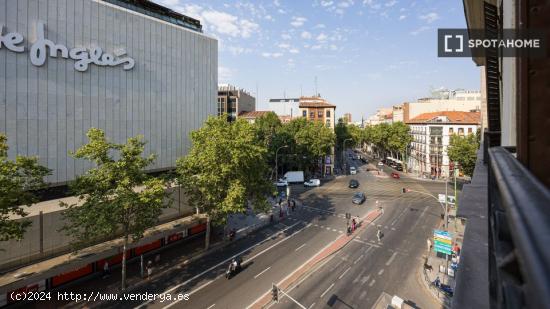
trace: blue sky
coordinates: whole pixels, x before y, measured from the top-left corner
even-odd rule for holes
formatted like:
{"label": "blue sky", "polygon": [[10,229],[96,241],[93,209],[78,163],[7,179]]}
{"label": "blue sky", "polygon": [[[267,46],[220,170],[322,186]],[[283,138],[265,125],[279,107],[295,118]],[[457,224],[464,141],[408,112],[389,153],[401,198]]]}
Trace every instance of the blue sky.
{"label": "blue sky", "polygon": [[219,82],[232,84],[245,89],[254,94],[258,91],[257,110],[266,110],[268,98],[291,97],[314,94],[316,76],[318,92],[325,98],[337,105],[337,116],[350,111],[355,121],[374,113],[376,109],[427,96],[431,87],[461,88],[479,91],[480,71],[469,58],[437,58],[437,28],[465,28],[462,0],[264,0],[251,1],[189,0],[154,0],[158,3],[200,20],[206,34],[219,39]]}

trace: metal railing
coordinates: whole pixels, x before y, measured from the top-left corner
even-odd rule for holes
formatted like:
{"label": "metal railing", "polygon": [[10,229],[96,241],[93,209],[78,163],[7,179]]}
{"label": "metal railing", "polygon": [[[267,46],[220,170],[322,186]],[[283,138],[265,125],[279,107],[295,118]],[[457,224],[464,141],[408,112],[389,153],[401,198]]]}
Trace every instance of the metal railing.
{"label": "metal railing", "polygon": [[511,148],[498,147],[484,148],[488,158],[489,179],[488,183],[489,219],[489,288],[491,308],[547,308],[550,303],[550,190],[534,177],[514,156]]}

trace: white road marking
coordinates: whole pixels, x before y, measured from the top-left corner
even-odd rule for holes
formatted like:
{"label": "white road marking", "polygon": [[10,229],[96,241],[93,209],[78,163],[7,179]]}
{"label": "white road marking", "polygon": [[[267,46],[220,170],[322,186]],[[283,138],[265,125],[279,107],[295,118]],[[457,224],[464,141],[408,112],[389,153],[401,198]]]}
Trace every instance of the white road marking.
{"label": "white road marking", "polygon": [[372,287],[376,281],[376,280],[373,279],[369,285],[369,287]]}
{"label": "white road marking", "polygon": [[334,286],[334,283],[333,283],[321,294],[320,298],[323,298],[328,291]]}
{"label": "white road marking", "polygon": [[316,303],[315,302],[311,304],[308,308],[309,309],[313,307]]}
{"label": "white road marking", "polygon": [[367,276],[362,278],[361,283],[362,284],[366,283],[369,279],[370,277],[370,275]]}
{"label": "white road marking", "polygon": [[337,230],[336,229],[332,229],[333,232],[337,232]]}
{"label": "white road marking", "polygon": [[386,261],[386,266],[389,266],[392,262],[397,254],[397,252],[394,252],[387,262]]}
{"label": "white road marking", "polygon": [[254,279],[258,278],[258,277],[270,269],[272,267],[269,267],[267,268],[261,272],[254,276]]}
{"label": "white road marking", "polygon": [[366,295],[367,294],[366,290],[364,290],[359,297],[361,299],[363,299]]}
{"label": "white road marking", "polygon": [[364,255],[363,253],[360,257],[359,255],[359,259],[358,257],[354,262],[355,265],[360,259],[361,259],[365,256]]}
{"label": "white road marking", "polygon": [[352,268],[350,267],[348,267],[338,278],[338,280],[342,279],[345,274]]}
{"label": "white road marking", "polygon": [[[298,222],[278,232],[274,235],[263,240],[232,256],[221,262],[196,275],[189,279],[163,292],[163,294],[168,294],[182,286],[184,286],[188,284],[194,280],[203,276],[207,273],[220,266],[226,263],[236,257],[241,255],[262,244],[270,240],[273,236],[277,235],[282,234],[287,230],[301,223],[302,222]],[[300,232],[305,229],[305,227],[300,230],[285,238],[264,250],[246,261],[251,260],[256,257],[279,244],[289,239]],[[153,300],[149,300],[134,308],[137,309],[142,308],[154,301]],[[189,294],[193,293],[199,290],[213,281],[208,282],[194,291],[190,292]],[[162,308],[167,308],[179,302],[178,301],[174,301],[169,305]],[[224,276],[224,273],[216,278]]]}
{"label": "white road marking", "polygon": [[384,269],[381,269],[378,273],[378,275],[382,275],[384,271]]}
{"label": "white road marking", "polygon": [[212,306],[207,307],[207,309],[213,308],[215,305],[215,304],[210,305]]}
{"label": "white road marking", "polygon": [[307,244],[305,243],[303,244],[294,250],[296,251],[300,250],[302,248]]}

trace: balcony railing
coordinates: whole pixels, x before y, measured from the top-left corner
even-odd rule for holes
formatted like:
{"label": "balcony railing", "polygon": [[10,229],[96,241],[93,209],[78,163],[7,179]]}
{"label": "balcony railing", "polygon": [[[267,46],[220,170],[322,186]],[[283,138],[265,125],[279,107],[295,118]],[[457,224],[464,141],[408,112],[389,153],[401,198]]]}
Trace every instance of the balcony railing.
{"label": "balcony railing", "polygon": [[550,190],[534,177],[513,155],[513,149],[501,147],[484,148],[488,158],[489,180],[488,184],[489,208],[489,286],[491,308],[546,308],[550,303]]}

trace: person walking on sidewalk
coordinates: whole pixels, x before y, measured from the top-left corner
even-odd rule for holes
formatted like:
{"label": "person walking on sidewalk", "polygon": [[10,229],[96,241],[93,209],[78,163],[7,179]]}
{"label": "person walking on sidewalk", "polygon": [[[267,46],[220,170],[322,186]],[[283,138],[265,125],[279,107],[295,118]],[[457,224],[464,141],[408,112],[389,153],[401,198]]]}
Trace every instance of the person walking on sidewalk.
{"label": "person walking on sidewalk", "polygon": [[152,274],[152,270],[153,264],[151,260],[149,260],[147,264],[147,280],[149,280]]}
{"label": "person walking on sidewalk", "polygon": [[105,261],[103,268],[103,278],[107,278],[109,275],[109,266],[108,261]]}

